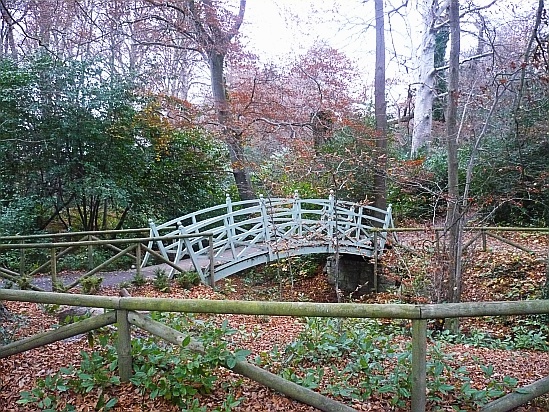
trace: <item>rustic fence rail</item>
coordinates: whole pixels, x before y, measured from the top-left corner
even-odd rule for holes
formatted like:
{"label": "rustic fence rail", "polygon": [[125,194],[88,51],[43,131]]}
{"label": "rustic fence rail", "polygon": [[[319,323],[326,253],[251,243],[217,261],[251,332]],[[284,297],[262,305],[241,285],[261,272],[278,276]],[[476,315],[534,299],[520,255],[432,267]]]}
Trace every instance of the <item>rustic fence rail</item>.
{"label": "rustic fence rail", "polygon": [[[128,353],[129,343],[131,341],[129,323],[139,326],[137,311],[147,311],[285,316],[410,319],[412,323],[412,382],[411,411],[416,412],[424,412],[426,407],[426,374],[427,320],[442,318],[549,314],[549,300],[541,300],[506,302],[477,302],[438,304],[374,304],[251,301],[229,301],[134,297],[114,297],[0,289],[0,300],[94,307],[115,311],[115,316],[107,314],[96,320],[87,320],[87,324],[79,326],[69,325],[50,332],[46,332],[37,338],[29,338],[0,347],[0,359],[5,357],[64,338],[69,334],[76,334],[116,321],[119,329],[119,373],[126,381],[131,373],[131,357]],[[549,392],[549,376],[492,402],[483,408],[484,412],[508,411],[541,395]],[[350,410],[343,406],[339,409],[332,405],[321,410]],[[305,394],[301,400],[308,401]]]}
{"label": "rustic fence rail", "polygon": [[[151,228],[86,232],[73,232],[53,234],[21,236],[8,236],[0,237],[0,256],[7,251],[19,251],[19,262],[13,267],[0,264],[0,277],[15,284],[38,275],[50,274],[53,286],[59,285],[58,290],[67,290],[80,284],[84,280],[105,269],[111,264],[126,256],[134,261],[136,274],[140,275],[145,266],[145,258],[153,257],[157,263],[165,264],[170,272],[179,271],[196,270],[204,284],[213,284],[228,273],[218,274],[225,264],[228,268],[243,270],[247,265],[235,267],[234,262],[228,263],[219,258],[219,233],[209,232],[188,233],[173,226],[166,226],[167,233],[154,232],[156,236],[142,237],[130,237],[140,233],[150,233]],[[464,228],[471,235],[464,245],[464,251],[481,241],[481,249],[487,251],[487,238],[504,243],[530,254],[548,253],[534,250],[518,242],[500,236],[501,233],[537,233],[549,235],[549,228],[493,227],[472,227]],[[373,262],[377,265],[378,248],[384,247],[390,236],[394,236],[395,243],[409,250],[414,251],[398,241],[398,234],[414,232],[434,235],[434,249],[440,251],[440,238],[444,235],[445,229],[440,227],[394,228],[387,226],[383,228],[367,227],[373,241]],[[82,248],[87,248],[87,272],[67,285],[59,283],[58,270],[61,259]],[[200,258],[190,259],[185,266],[181,260],[176,261],[162,249],[165,244],[178,245],[180,258],[184,249],[193,249],[196,245],[200,245]],[[108,250],[113,255],[101,262],[93,260],[94,250],[100,248]],[[40,260],[29,262],[28,250],[40,250]],[[266,255],[270,259],[287,257],[282,249]],[[303,245],[300,253],[319,253],[321,249]],[[26,288],[40,291],[44,289],[29,283]],[[344,230],[335,232],[343,236]],[[331,249],[323,251],[329,253]],[[33,269],[27,270],[30,265]]]}
{"label": "rustic fence rail", "polygon": [[[147,246],[152,242],[194,237],[195,235],[176,234],[154,237],[99,239],[98,238],[88,239],[89,233],[95,233],[94,237],[99,232],[90,232],[76,241],[71,240],[67,241],[28,243],[28,240],[60,239],[63,235],[44,235],[0,237],[0,253],[17,250],[21,251],[20,269],[19,273],[0,265],[0,277],[19,285],[22,279],[30,279],[34,276],[41,273],[50,273],[53,291],[59,290],[64,291],[69,290],[80,284],[84,280],[96,274],[123,257],[128,256],[135,261],[136,275],[140,276],[143,268],[142,261],[143,251],[156,258],[160,262],[168,266],[173,270],[181,272],[188,270],[179,266],[167,259],[163,255]],[[58,278],[58,262],[61,257],[81,247],[88,247],[88,257],[92,254],[91,249],[95,247],[104,247],[116,254],[102,262],[89,263],[88,271],[69,284],[61,284]],[[36,268],[30,272],[26,272],[26,260],[24,251],[29,249],[46,250],[49,254],[45,263],[35,264]],[[206,243],[213,249],[213,234],[205,232],[201,234]],[[209,259],[209,273],[215,273],[214,259]],[[42,288],[29,283],[26,288],[38,291],[46,291]],[[99,233],[116,233],[114,230]],[[13,241],[17,243],[2,243],[5,241]],[[144,230],[135,230],[135,232]]]}

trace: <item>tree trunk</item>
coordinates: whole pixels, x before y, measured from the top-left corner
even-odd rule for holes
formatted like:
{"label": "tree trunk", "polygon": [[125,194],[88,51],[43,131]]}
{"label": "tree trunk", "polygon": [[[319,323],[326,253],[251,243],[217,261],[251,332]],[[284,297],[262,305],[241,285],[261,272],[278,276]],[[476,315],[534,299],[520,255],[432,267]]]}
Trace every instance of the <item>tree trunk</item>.
{"label": "tree trunk", "polygon": [[212,92],[218,120],[223,129],[223,134],[228,147],[235,181],[241,201],[255,198],[253,191],[245,165],[244,150],[241,138],[241,132],[230,126],[230,114],[228,102],[228,92],[224,77],[224,54],[212,49],[208,54],[210,70]]}
{"label": "tree trunk", "polygon": [[436,34],[435,24],[439,16],[439,5],[437,0],[432,1],[424,0],[417,0],[417,4],[412,2],[417,8],[412,12],[421,23],[415,29],[416,33],[421,36],[421,42],[417,52],[416,69],[418,73],[416,80],[417,85],[415,101],[411,151],[411,157],[415,157],[419,149],[429,142],[431,136],[433,103],[435,95],[435,56]]}
{"label": "tree trunk", "polygon": [[415,18],[419,23],[416,28],[417,32],[421,33],[421,39],[418,48],[417,46],[415,69],[417,70],[416,85],[417,83],[414,113],[414,127],[412,133],[412,140],[411,157],[416,156],[419,149],[425,145],[431,138],[431,130],[433,122],[433,105],[435,81],[435,33],[433,28],[436,18],[435,11],[438,7],[438,3],[436,0],[432,2],[423,0],[412,1],[412,7]]}
{"label": "tree trunk", "polygon": [[13,30],[13,28],[16,23],[7,7],[6,3],[0,0],[0,14],[4,23],[4,35],[2,39],[2,43],[0,45],[0,57],[4,57],[4,53],[11,56],[15,61],[17,58],[17,52]]}
{"label": "tree trunk", "polygon": [[383,0],[375,0],[376,38],[376,55],[375,78],[375,109],[376,131],[376,168],[374,176],[374,184],[375,206],[380,209],[387,209],[386,190],[387,145],[387,120],[385,90],[385,49]]}
{"label": "tree trunk", "polygon": [[[462,283],[461,274],[462,237],[463,233],[463,218],[460,208],[460,200],[458,172],[457,143],[459,131],[457,121],[457,112],[459,97],[459,65],[460,43],[459,4],[459,0],[450,0],[449,13],[450,37],[449,84],[449,93],[447,113],[447,140],[448,162],[448,206],[446,224],[446,232],[449,236],[448,245],[449,260],[448,275],[448,302],[459,302],[461,298]],[[458,328],[456,323],[454,329]]]}

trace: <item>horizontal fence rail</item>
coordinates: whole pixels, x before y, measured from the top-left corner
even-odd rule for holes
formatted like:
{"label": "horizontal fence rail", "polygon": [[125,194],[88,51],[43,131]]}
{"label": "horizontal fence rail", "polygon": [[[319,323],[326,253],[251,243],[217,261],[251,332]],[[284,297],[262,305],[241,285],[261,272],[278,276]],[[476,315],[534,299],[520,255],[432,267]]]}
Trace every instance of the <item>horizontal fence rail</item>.
{"label": "horizontal fence rail", "polygon": [[[61,233],[56,236],[51,236],[56,242],[29,243],[24,240],[50,240],[50,236],[44,235],[24,237],[5,237],[0,239],[8,239],[17,243],[0,243],[0,253],[8,251],[21,251],[20,269],[19,273],[4,267],[0,266],[0,277],[17,284],[21,287],[23,282],[30,289],[44,292],[44,289],[31,283],[32,277],[43,272],[50,272],[51,278],[52,290],[62,291],[71,289],[80,284],[86,279],[98,273],[123,257],[129,257],[134,260],[137,276],[142,275],[142,252],[144,251],[172,269],[181,272],[191,270],[187,268],[183,268],[166,259],[156,251],[148,248],[146,244],[159,241],[171,241],[195,236],[191,235],[179,234],[155,237],[117,238],[105,240],[96,238],[92,240],[85,236],[76,241],[60,241]],[[62,257],[71,253],[82,247],[88,248],[89,270],[70,283],[66,285],[58,279],[58,260]],[[41,264],[35,264],[36,268],[30,272],[26,271],[25,250],[45,250],[49,255],[46,262]],[[93,248],[106,248],[115,255],[97,264],[93,262]],[[212,251],[213,234],[205,232],[201,235]],[[210,272],[214,273],[214,267],[209,267]],[[112,234],[116,231],[107,231]],[[213,258],[208,260],[213,263]]]}
{"label": "horizontal fence rail", "polygon": [[[130,346],[129,323],[146,327],[134,311],[148,311],[286,316],[407,319],[412,320],[412,382],[411,411],[416,412],[424,412],[426,407],[426,374],[427,320],[449,317],[468,317],[549,314],[549,300],[518,301],[510,302],[473,302],[446,304],[374,304],[328,303],[254,301],[199,300],[133,297],[113,297],[0,289],[0,300],[95,307],[116,311],[116,320],[120,334],[119,355],[125,362],[119,361],[119,372],[127,381],[131,374],[131,355],[128,355]],[[544,378],[492,402],[484,407],[483,411],[507,411],[549,391],[549,378]],[[86,320],[82,326],[71,326],[63,327],[61,337],[115,322],[108,313],[96,320]],[[0,359],[22,351],[16,348],[29,349],[38,345],[32,345],[33,339],[27,338],[22,341],[0,347]],[[54,331],[42,333],[43,344],[53,342]],[[343,405],[341,410],[353,410]],[[307,402],[307,397],[303,397],[303,401]]]}
{"label": "horizontal fence rail", "polygon": [[[277,228],[279,234],[273,237],[274,243],[265,242],[266,227],[257,221],[263,217],[250,215],[246,209],[238,210],[232,216],[243,221],[228,226],[230,230],[234,230],[233,243],[227,241],[227,231],[224,226],[212,229],[212,224],[219,223],[219,216],[200,221],[191,213],[190,221],[195,220],[195,226],[190,226],[194,233],[188,233],[190,229],[174,226],[174,220],[153,228],[130,229],[118,231],[78,232],[23,236],[0,236],[0,259],[10,252],[10,259],[18,258],[13,252],[19,253],[19,263],[8,266],[0,262],[0,277],[23,288],[38,290],[45,289],[30,282],[36,276],[50,274],[52,289],[59,291],[67,290],[81,284],[82,281],[102,271],[108,271],[108,266],[125,257],[134,262],[136,276],[141,276],[147,262],[161,265],[173,272],[197,271],[203,283],[213,285],[215,281],[255,264],[263,263],[299,254],[323,253],[332,254],[337,250],[341,253],[356,253],[364,255],[364,250],[374,251],[374,265],[391,235],[395,244],[413,252],[411,248],[399,242],[398,233],[416,232],[434,236],[435,240],[428,240],[436,250],[440,251],[439,243],[446,229],[439,227],[394,228],[387,210],[386,228],[363,226],[360,233],[352,220],[362,216],[359,209],[345,209],[338,214],[354,210],[353,218],[338,219],[335,234],[330,243],[325,235],[315,238],[318,234],[311,229],[316,223],[321,233],[327,226],[319,217],[326,213],[322,208],[322,201],[303,200],[316,206],[301,207],[301,227],[288,217],[292,207],[288,206],[287,199],[283,199],[277,204],[283,211],[272,216],[282,222]],[[535,250],[499,235],[511,232],[549,234],[549,228],[493,227],[477,227],[471,226],[464,229],[470,235],[464,245],[464,251],[480,239],[482,250],[487,251],[487,238],[504,243],[530,254],[540,254],[540,250]],[[82,249],[87,250],[87,272],[68,284],[63,284],[58,276],[60,264],[64,259],[76,253],[81,253]],[[112,255],[101,261],[93,255],[96,250],[104,250]],[[227,206],[223,205],[205,210],[218,212]],[[148,237],[123,237],[148,232]],[[244,220],[247,224],[248,232],[237,233],[236,228],[245,229]],[[256,201],[236,202],[249,205]],[[155,271],[154,267],[146,270],[149,274]],[[211,232],[199,232],[210,228]],[[373,247],[369,242],[370,237],[373,241]],[[190,250],[192,256],[185,255]],[[321,246],[314,246],[317,241]],[[310,215],[317,218],[309,219]],[[106,236],[110,239],[100,239]]]}

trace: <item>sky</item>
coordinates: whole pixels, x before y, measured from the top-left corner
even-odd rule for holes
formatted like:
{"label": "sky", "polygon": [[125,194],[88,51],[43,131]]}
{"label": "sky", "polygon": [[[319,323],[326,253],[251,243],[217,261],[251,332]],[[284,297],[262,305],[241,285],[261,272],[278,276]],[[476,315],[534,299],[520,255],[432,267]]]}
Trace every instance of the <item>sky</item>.
{"label": "sky", "polygon": [[[244,25],[241,31],[250,50],[256,52],[262,62],[273,62],[280,64],[291,61],[293,57],[305,52],[318,41],[325,41],[336,49],[341,50],[361,68],[364,83],[372,83],[374,74],[373,66],[375,46],[373,26],[369,31],[368,35],[359,37],[355,35],[357,31],[363,31],[367,23],[360,19],[360,30],[352,26],[357,25],[356,21],[348,21],[343,25],[340,20],[345,16],[357,12],[356,6],[360,7],[358,15],[367,14],[371,6],[360,4],[360,0],[345,0],[342,7],[334,7],[335,2],[322,2],[311,0],[248,0]],[[347,26],[346,30],[342,30],[342,26]]]}
{"label": "sky", "polygon": [[[282,64],[296,55],[305,51],[320,39],[326,40],[332,47],[345,52],[357,64],[365,85],[373,89],[375,56],[375,35],[373,17],[373,0],[334,0],[330,1],[308,0],[248,0],[245,21],[241,31],[245,36],[249,48],[256,53],[262,61]],[[392,85],[388,90],[388,103],[405,98],[407,87],[413,80],[402,63],[411,64],[410,38],[406,22],[394,14],[390,20],[386,19],[387,72],[388,82]],[[511,15],[521,9],[525,12],[532,10],[536,5],[532,2],[520,0],[496,0],[495,5],[483,12],[492,21],[503,26]],[[462,34],[462,51],[475,46],[476,40],[464,30]],[[386,0],[386,11],[393,7],[389,3],[400,4],[400,0]],[[488,4],[494,0],[475,0],[476,4]]]}
{"label": "sky", "polygon": [[[321,2],[313,0],[252,0],[247,2],[247,8],[244,26],[241,31],[248,37],[251,46],[261,53],[269,52],[276,59],[283,58],[307,49],[319,39],[328,41],[331,45],[340,49],[344,49],[351,54],[356,54],[368,44],[357,44],[357,38],[352,39],[352,31],[351,24],[358,23],[349,21],[344,24],[340,20],[346,16],[353,14],[360,20],[360,15],[368,13],[372,7],[368,5],[362,5],[360,0],[347,0],[343,2],[343,6],[335,7],[336,2]],[[361,21],[360,31],[366,23]],[[347,26],[345,31],[341,29],[343,25]],[[370,46],[368,52],[373,51]],[[373,31],[371,33],[373,40]]]}

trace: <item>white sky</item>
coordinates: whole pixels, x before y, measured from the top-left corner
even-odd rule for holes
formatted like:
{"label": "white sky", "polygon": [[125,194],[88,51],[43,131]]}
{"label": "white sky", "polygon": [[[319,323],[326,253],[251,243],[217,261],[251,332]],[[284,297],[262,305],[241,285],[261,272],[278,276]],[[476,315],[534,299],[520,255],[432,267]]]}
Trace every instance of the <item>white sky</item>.
{"label": "white sky", "polygon": [[[245,21],[241,31],[246,38],[245,44],[265,62],[272,61],[281,65],[296,55],[304,52],[318,40],[324,40],[333,47],[343,52],[356,63],[361,72],[362,82],[366,85],[373,85],[375,56],[375,29],[373,25],[373,0],[369,1],[365,4],[360,0],[321,1],[316,0],[248,0]],[[397,71],[397,66],[387,54],[387,62],[393,73]],[[405,93],[406,87],[402,87],[396,94]],[[397,42],[402,45],[402,38]]]}
{"label": "white sky", "polygon": [[[356,61],[365,85],[373,84],[375,39],[373,0],[248,0],[244,24],[241,31],[246,38],[245,44],[265,62],[272,61],[277,64],[284,64],[298,54],[304,52],[318,40],[325,40],[333,47],[346,53],[351,59]],[[405,55],[410,56],[410,43],[407,25],[404,19],[394,15],[389,22],[386,18],[386,45],[387,77],[390,84],[401,83],[401,87],[393,87],[389,89],[388,103],[404,98],[408,84],[412,82],[401,63],[405,60]],[[500,22],[499,25],[507,24],[515,15],[533,11],[536,2],[517,0],[497,0],[496,4],[483,12],[492,22]],[[462,31],[462,51],[473,47],[475,43],[472,37]],[[385,11],[395,7],[389,4],[401,5],[401,0],[386,0]],[[475,0],[479,4],[488,4],[493,0]],[[399,55],[395,55],[396,48]]]}

